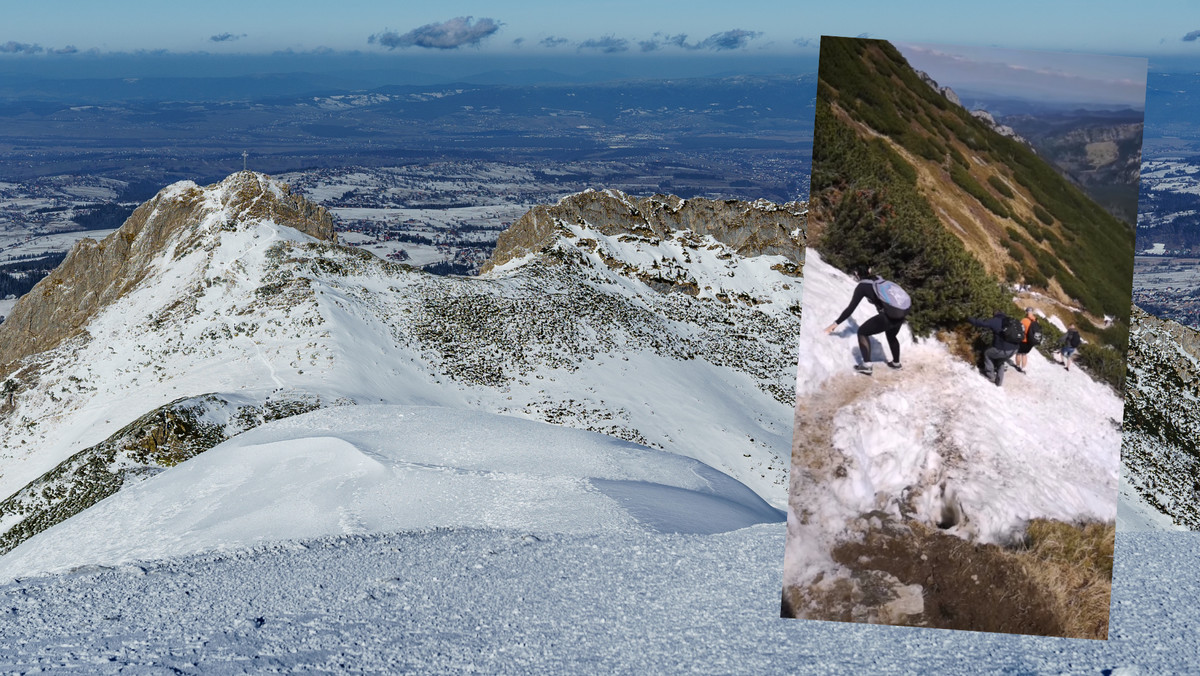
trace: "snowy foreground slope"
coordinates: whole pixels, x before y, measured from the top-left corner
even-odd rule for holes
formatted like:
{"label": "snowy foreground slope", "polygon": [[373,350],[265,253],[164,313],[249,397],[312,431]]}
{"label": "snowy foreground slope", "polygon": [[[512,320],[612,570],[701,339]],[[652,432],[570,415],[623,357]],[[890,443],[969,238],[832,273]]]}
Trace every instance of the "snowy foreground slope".
{"label": "snowy foreground slope", "polygon": [[339,406],[271,422],[244,433],[187,462],[156,475],[31,538],[0,559],[0,580],[72,569],[82,565],[111,565],[251,546],[262,542],[336,535],[456,528],[502,529],[541,536],[550,533],[591,534],[653,532],[717,533],[784,519],[782,514],[737,481],[696,461],[594,433],[493,414],[437,407]]}
{"label": "snowy foreground slope", "polygon": [[1194,643],[1200,617],[1193,599],[1200,595],[1200,540],[1187,534],[1121,533],[1117,535],[1110,638],[1096,641],[778,619],[778,589],[784,530],[781,525],[762,525],[718,535],[636,533],[532,536],[518,532],[455,529],[375,536],[342,536],[112,568],[85,567],[70,574],[0,585],[0,671],[96,674],[318,672],[457,673],[555,673],[582,670],[601,673],[913,674],[918,673],[1091,674],[1183,674],[1200,672],[1200,655]]}
{"label": "snowy foreground slope", "polygon": [[873,343],[874,375],[869,377],[852,372],[857,353],[856,324],[870,318],[876,310],[864,301],[850,321],[830,336],[823,333],[852,297],[855,281],[826,263],[810,248],[805,271],[805,321],[802,331],[786,582],[790,585],[843,578],[847,572],[829,556],[836,543],[853,540],[887,520],[914,519],[975,542],[1009,544],[1020,537],[1028,520],[1039,517],[1065,521],[1111,521],[1116,517],[1122,399],[1078,369],[1067,371],[1034,351],[1025,375],[1010,369],[1001,388],[996,386],[933,339],[914,344],[906,328],[900,334],[903,369],[895,372],[881,363],[890,356],[885,345]]}

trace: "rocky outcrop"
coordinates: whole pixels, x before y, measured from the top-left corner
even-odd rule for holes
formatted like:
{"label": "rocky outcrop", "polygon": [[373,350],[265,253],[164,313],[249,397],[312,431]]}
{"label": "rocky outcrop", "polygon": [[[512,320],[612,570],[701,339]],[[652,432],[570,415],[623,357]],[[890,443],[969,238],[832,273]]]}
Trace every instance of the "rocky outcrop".
{"label": "rocky outcrop", "polygon": [[606,235],[627,234],[663,238],[675,231],[689,230],[701,236],[709,235],[730,247],[741,256],[781,255],[799,265],[803,262],[806,226],[806,207],[797,201],[779,205],[762,200],[748,202],[737,200],[683,199],[673,196],[656,195],[644,198],[635,198],[616,190],[584,192],[569,196],[554,205],[534,207],[498,237],[494,252],[481,268],[481,274],[514,259],[543,250],[554,242],[566,223],[585,223]]}
{"label": "rocky outcrop", "polygon": [[337,241],[329,212],[289,192],[288,188],[254,172],[239,172],[218,183],[203,189],[190,182],[177,183],[160,191],[156,196],[136,209],[120,228],[100,242],[87,237],[76,244],[61,264],[19,301],[0,328],[0,375],[11,372],[16,361],[33,354],[51,349],[70,338],[82,334],[88,321],[102,308],[127,294],[155,268],[156,262],[172,246],[177,259],[203,242],[205,226],[232,229],[238,224],[265,218],[294,228],[319,239]]}
{"label": "rocky outcrop", "polygon": [[962,107],[961,99],[952,88],[940,86],[933,78],[923,71],[919,70],[914,70],[919,78],[926,84],[956,106]]}
{"label": "rocky outcrop", "polygon": [[982,121],[989,126],[992,130],[1001,135],[1015,140],[1029,146],[1029,142],[1011,127],[997,122],[993,116],[988,111],[981,109],[977,109],[969,112],[974,117]]}

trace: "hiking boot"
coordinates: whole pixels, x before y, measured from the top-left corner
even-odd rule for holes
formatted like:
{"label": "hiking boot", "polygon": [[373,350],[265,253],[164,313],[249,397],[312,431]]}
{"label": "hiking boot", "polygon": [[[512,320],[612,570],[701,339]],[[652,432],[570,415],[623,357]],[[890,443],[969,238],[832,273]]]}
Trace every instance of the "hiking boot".
{"label": "hiking boot", "polygon": [[1017,372],[1021,373],[1025,373],[1025,369],[1021,367],[1014,364],[1013,363],[1013,367]]}
{"label": "hiking boot", "polygon": [[857,364],[854,366],[854,370],[859,373],[870,376],[873,372],[871,365],[861,364]]}
{"label": "hiking boot", "polygon": [[901,363],[897,361],[890,361],[886,362],[887,366],[893,369],[899,370],[903,368]]}

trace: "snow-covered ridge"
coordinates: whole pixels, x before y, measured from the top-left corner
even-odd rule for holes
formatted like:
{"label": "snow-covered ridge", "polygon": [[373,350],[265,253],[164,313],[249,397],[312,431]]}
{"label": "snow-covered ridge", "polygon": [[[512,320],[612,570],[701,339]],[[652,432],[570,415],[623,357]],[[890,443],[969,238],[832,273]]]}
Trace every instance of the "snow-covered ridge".
{"label": "snow-covered ridge", "polygon": [[[0,401],[0,496],[31,495],[57,484],[37,483],[65,470],[64,462],[82,451],[107,458],[126,425],[177,400],[208,395],[250,411],[297,402],[319,406],[350,404],[432,405],[533,419],[600,433],[699,460],[743,483],[769,503],[783,507],[799,323],[800,279],[778,257],[748,258],[718,242],[688,233],[667,235],[659,252],[679,264],[680,275],[711,287],[711,295],[662,292],[622,265],[600,263],[598,255],[562,241],[484,278],[436,277],[307,235],[271,219],[284,211],[286,190],[268,184],[239,210],[226,211],[222,186],[176,185],[143,211],[146,224],[167,216],[187,226],[144,263],[148,272],[107,304],[98,305],[79,337],[24,359],[11,405]],[[604,235],[610,261],[647,254],[646,245]],[[0,505],[0,523],[17,529],[48,516],[15,507]],[[111,475],[131,456],[117,451]],[[601,239],[585,221],[577,232]],[[143,443],[166,443],[148,431]]]}
{"label": "snow-covered ridge", "polygon": [[0,378],[12,376],[20,361],[56,346],[66,339],[87,335],[85,326],[101,311],[143,284],[150,285],[170,276],[168,269],[190,252],[214,247],[217,233],[270,222],[326,240],[337,241],[328,212],[290,193],[286,187],[258,173],[240,172],[204,189],[187,180],[171,185],[136,210],[120,228],[100,242],[85,237],[75,245],[61,265],[19,301],[6,321],[0,325]]}
{"label": "snow-covered ridge", "polygon": [[806,207],[797,201],[778,206],[766,201],[712,200],[697,198],[685,200],[672,196],[657,195],[638,199],[617,190],[609,189],[602,191],[589,190],[562,198],[556,205],[535,207],[499,237],[495,251],[482,268],[483,274],[508,262],[549,248],[565,233],[561,224],[585,224],[607,235],[629,234],[662,239],[674,231],[689,230],[699,236],[711,235],[742,256],[782,255],[798,266],[804,261]]}
{"label": "snow-covered ridge", "polygon": [[664,238],[634,234],[607,235],[587,224],[559,223],[567,232],[557,247],[575,247],[583,251],[591,265],[615,268],[658,289],[680,291],[700,298],[758,306],[765,305],[773,309],[800,313],[793,290],[800,282],[777,273],[798,274],[800,267],[784,256],[741,257],[711,235],[700,236],[689,230],[672,231]]}

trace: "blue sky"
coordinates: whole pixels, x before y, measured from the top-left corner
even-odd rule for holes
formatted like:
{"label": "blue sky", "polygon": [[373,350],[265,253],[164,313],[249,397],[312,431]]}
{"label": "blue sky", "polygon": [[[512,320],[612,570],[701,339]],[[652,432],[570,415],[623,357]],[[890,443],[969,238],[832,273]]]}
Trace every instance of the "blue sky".
{"label": "blue sky", "polygon": [[[562,55],[574,54],[647,55],[753,52],[783,55],[815,52],[820,35],[866,35],[890,40],[1148,56],[1200,54],[1200,3],[1181,0],[1148,2],[1076,0],[972,4],[939,0],[917,4],[875,1],[849,3],[788,1],[636,0],[526,0],[522,2],[464,1],[422,5],[410,2],[351,0],[206,0],[194,2],[130,0],[101,3],[93,0],[43,0],[37,3],[5,1],[0,29],[0,57],[70,57],[56,52],[123,52],[164,50],[169,52],[266,53],[277,51],[358,50],[383,54],[472,52],[481,55],[511,54]],[[453,27],[446,23],[460,17],[472,18]]]}

